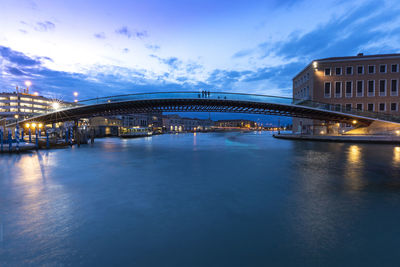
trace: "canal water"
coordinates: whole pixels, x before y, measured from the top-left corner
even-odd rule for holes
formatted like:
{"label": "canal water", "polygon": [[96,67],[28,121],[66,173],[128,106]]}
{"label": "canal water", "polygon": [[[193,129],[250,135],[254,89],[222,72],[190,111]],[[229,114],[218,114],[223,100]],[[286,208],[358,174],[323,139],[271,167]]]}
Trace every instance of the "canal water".
{"label": "canal water", "polygon": [[16,155],[0,154],[0,266],[46,265],[57,266],[245,266],[399,266],[400,259],[400,147],[388,145],[328,143],[276,140],[269,133],[251,132],[247,133],[204,133],[154,136],[149,138],[124,140],[113,138],[97,140],[94,145]]}

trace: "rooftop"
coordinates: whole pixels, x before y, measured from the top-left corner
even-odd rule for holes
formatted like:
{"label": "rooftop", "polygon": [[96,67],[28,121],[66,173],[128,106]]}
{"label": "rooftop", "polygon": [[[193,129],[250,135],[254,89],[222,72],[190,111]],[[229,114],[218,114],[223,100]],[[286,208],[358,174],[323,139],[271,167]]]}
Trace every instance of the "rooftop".
{"label": "rooftop", "polygon": [[392,58],[400,58],[400,53],[386,54],[367,55],[362,54],[364,53],[360,53],[356,56],[337,57],[332,57],[320,59],[314,60],[317,61],[329,61],[348,60],[353,60],[366,59],[364,60],[371,59]]}

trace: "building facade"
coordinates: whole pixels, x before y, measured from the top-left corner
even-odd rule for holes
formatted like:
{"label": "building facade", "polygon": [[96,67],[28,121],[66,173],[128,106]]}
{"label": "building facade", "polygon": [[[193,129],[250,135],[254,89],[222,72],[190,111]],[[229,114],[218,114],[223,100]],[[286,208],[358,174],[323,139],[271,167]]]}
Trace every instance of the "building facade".
{"label": "building facade", "polygon": [[0,119],[12,120],[16,118],[23,119],[45,113],[51,110],[53,107],[54,100],[41,96],[32,94],[15,92],[7,93],[9,92],[0,93]]}
{"label": "building facade", "polygon": [[172,132],[195,131],[206,131],[210,130],[213,125],[213,121],[208,119],[204,120],[205,119],[184,118],[179,116],[180,115],[164,115],[162,121],[163,119],[163,124],[164,132]]}
{"label": "building facade", "polygon": [[214,123],[214,124],[216,127],[227,128],[246,128],[251,129],[249,128],[255,129],[253,128],[258,128],[258,124],[255,122],[250,120],[246,120],[237,119],[233,120],[219,120]]}
{"label": "building facade", "polygon": [[89,119],[89,125],[94,129],[96,137],[115,136],[119,135],[120,128],[122,127],[122,123],[121,119],[117,118],[109,117],[94,117]]}
{"label": "building facade", "polygon": [[[378,112],[382,112],[395,115],[400,115],[399,109],[400,101],[399,93],[400,71],[400,54],[367,55],[359,54],[357,56],[326,58],[313,61],[293,78],[293,97],[298,102],[310,100],[312,101],[332,104],[336,105],[337,110],[348,110],[355,109],[363,111]],[[293,118],[293,131],[298,132],[320,134],[329,132],[328,122],[323,122],[314,120]],[[351,125],[334,124],[333,131],[346,131],[346,129],[351,129]]]}

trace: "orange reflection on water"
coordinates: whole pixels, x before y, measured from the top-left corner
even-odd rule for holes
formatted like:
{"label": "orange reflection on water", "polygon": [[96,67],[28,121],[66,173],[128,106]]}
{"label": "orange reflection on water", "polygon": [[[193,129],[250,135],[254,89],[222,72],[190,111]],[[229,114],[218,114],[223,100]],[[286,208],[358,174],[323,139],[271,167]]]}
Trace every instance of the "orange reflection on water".
{"label": "orange reflection on water", "polygon": [[357,191],[358,190],[362,187],[362,168],[363,164],[362,159],[362,150],[360,146],[356,145],[351,145],[348,150],[347,156],[347,160],[345,170],[345,182],[347,187],[353,191],[353,190]]}
{"label": "orange reflection on water", "polygon": [[348,156],[348,162],[351,164],[359,164],[361,159],[361,148],[359,146],[355,145],[351,145],[349,149]]}
{"label": "orange reflection on water", "polygon": [[394,147],[393,150],[393,161],[394,165],[398,166],[400,163],[400,147]]}

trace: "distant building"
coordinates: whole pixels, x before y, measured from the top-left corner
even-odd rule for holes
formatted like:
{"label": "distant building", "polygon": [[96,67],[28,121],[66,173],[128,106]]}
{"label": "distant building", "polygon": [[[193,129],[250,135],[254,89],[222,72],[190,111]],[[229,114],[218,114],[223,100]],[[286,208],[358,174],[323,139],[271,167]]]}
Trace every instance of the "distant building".
{"label": "distant building", "polygon": [[[344,110],[356,109],[362,111],[381,112],[396,115],[400,115],[399,109],[400,99],[399,95],[400,63],[400,54],[367,55],[359,54],[356,56],[327,58],[324,59],[314,60],[293,78],[293,97],[299,102],[310,100],[320,102],[332,104],[336,105],[337,111]],[[337,124],[328,125],[327,122],[305,119],[293,118],[293,131],[307,133],[322,134],[331,131],[332,133],[344,131],[347,129],[351,129],[351,125]]]}
{"label": "distant building", "polygon": [[119,134],[119,130],[122,125],[122,123],[121,119],[109,117],[94,117],[89,119],[89,123],[90,127],[94,128],[96,137],[114,136],[118,136]]}
{"label": "distant building", "polygon": [[164,115],[162,121],[163,119],[163,127],[165,132],[172,132],[195,131],[205,131],[210,130],[213,125],[213,121],[208,119],[203,119],[185,118],[181,117],[178,115]]}
{"label": "distant building", "polygon": [[250,120],[245,120],[238,119],[234,120],[219,120],[214,123],[215,126],[217,127],[236,128],[257,128],[258,126],[259,125],[255,122]]}
{"label": "distant building", "polygon": [[42,114],[52,110],[53,108],[53,103],[59,101],[41,96],[33,94],[17,92],[4,92],[0,94],[0,119],[13,120],[17,117],[19,119],[23,119]]}

